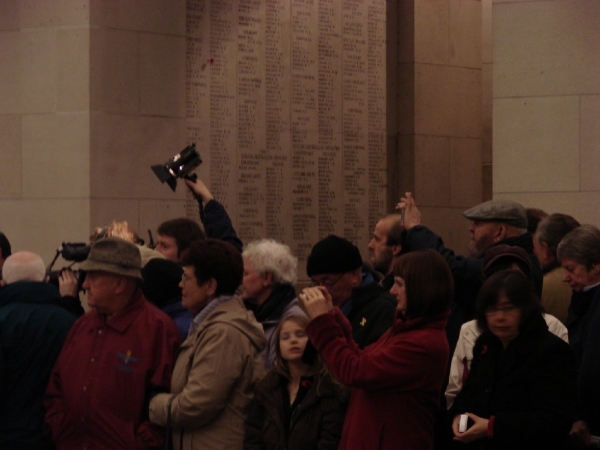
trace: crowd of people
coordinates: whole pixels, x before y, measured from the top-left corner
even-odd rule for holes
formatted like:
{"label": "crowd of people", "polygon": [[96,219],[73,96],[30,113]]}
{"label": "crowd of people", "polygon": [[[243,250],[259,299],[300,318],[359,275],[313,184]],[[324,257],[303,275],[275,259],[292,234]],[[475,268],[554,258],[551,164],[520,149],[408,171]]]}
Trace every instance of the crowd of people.
{"label": "crowd of people", "polygon": [[[7,237],[0,232],[0,448],[9,450],[250,449],[556,449],[597,448],[600,437],[600,230],[564,214],[530,210],[515,202],[496,199],[477,205],[462,214],[471,221],[469,256],[458,256],[424,223],[414,198],[407,192],[394,211],[378,220],[368,246],[369,260],[364,262],[356,245],[341,236],[330,235],[313,244],[305,269],[312,285],[297,291],[298,261],[286,244],[267,238],[242,245],[228,215],[201,180],[185,181],[204,211],[200,222],[180,217],[159,225],[156,249],[145,247],[125,221],[95,229],[89,254],[79,267],[86,275],[82,283],[71,269],[60,270],[56,285],[50,283],[41,257],[27,250],[13,253]],[[82,288],[87,299],[87,313],[79,302]]]}

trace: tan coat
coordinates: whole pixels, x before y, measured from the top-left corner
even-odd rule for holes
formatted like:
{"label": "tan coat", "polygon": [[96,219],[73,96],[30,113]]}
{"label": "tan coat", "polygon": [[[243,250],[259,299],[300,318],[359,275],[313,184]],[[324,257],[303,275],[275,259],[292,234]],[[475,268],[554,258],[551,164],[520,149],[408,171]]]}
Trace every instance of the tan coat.
{"label": "tan coat", "polygon": [[561,267],[557,267],[544,275],[541,301],[546,313],[553,315],[557,318],[564,324],[568,315],[568,310],[571,302],[572,290],[566,282],[562,281],[564,274],[564,269]]}
{"label": "tan coat", "polygon": [[158,394],[150,404],[150,421],[166,427],[168,407],[171,403],[171,419],[174,449],[179,450],[182,436],[181,450],[217,449],[222,450],[243,449],[245,411],[252,397],[255,383],[265,376],[264,364],[261,352],[265,345],[263,329],[251,312],[247,311],[240,297],[234,297],[215,308],[200,324],[193,334],[187,338],[181,346],[173,372],[171,394]]}

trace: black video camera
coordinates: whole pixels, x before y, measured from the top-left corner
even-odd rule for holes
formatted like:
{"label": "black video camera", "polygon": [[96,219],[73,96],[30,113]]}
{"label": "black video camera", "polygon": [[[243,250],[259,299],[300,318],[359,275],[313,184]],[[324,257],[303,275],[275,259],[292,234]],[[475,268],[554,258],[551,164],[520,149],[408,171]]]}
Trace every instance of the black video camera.
{"label": "black video camera", "polygon": [[[86,272],[79,270],[74,270],[70,268],[76,263],[86,260],[91,249],[91,245],[84,243],[63,243],[61,248],[57,249],[57,253],[47,269],[47,274],[49,277],[49,282],[59,288],[59,276],[62,271],[66,269],[72,270],[78,282],[78,289],[82,291],[82,286],[86,276]],[[51,270],[59,255],[65,260],[73,263],[67,267],[57,271],[53,271]]]}

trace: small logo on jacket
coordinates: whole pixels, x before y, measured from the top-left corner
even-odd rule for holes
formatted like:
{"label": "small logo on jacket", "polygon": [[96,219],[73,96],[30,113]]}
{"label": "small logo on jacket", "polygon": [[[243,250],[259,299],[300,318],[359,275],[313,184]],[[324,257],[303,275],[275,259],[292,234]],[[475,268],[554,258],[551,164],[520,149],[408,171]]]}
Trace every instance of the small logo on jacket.
{"label": "small logo on jacket", "polygon": [[129,349],[125,354],[121,352],[117,352],[118,356],[122,362],[117,362],[117,368],[122,371],[127,372],[132,372],[134,369],[133,364],[137,362],[138,358],[131,356],[131,352]]}
{"label": "small logo on jacket", "polygon": [[360,322],[360,326],[364,327],[367,321],[367,320],[364,316]]}

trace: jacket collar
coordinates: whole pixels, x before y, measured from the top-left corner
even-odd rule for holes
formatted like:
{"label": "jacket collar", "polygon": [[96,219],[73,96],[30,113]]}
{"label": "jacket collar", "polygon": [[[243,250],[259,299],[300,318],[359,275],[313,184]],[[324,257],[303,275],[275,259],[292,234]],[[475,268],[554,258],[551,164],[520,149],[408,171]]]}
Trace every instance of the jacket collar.
{"label": "jacket collar", "polygon": [[423,328],[439,329],[441,330],[445,329],[447,320],[451,310],[447,308],[436,316],[429,317],[406,318],[399,312],[396,313],[396,318],[392,330],[392,334]]}
{"label": "jacket collar", "polygon": [[57,303],[60,299],[60,294],[57,288],[52,284],[40,281],[19,281],[4,286],[0,292],[0,306],[15,302],[35,304],[50,303]]}

